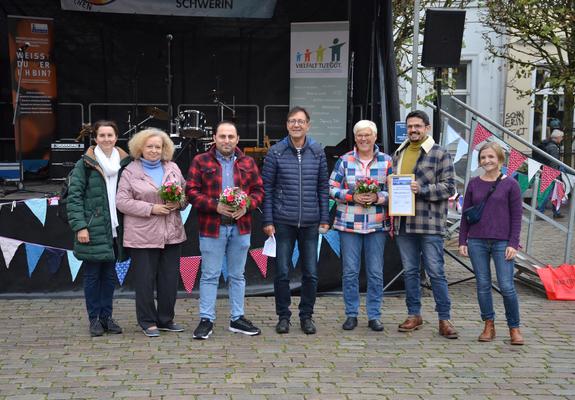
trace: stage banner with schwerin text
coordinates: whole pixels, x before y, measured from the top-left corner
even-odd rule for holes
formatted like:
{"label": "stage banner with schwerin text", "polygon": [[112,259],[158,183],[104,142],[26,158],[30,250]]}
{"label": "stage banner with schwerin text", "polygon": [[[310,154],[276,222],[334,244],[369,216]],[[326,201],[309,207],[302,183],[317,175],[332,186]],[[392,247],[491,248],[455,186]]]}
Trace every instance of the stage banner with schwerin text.
{"label": "stage banner with schwerin text", "polygon": [[61,6],[62,10],[93,12],[115,13],[161,15],[230,18],[272,18],[277,0],[61,0]]}
{"label": "stage banner with schwerin text", "polygon": [[333,146],[346,138],[349,37],[349,25],[348,21],[336,22],[291,23],[290,88],[290,107],[296,106],[303,106],[310,112],[312,122],[309,133],[313,138],[324,146]]}
{"label": "stage banner with schwerin text", "polygon": [[[8,16],[9,48],[13,108],[18,110],[14,132],[16,148],[16,155],[21,150],[25,170],[37,170],[46,165],[50,154],[50,146],[56,127],[56,119],[54,106],[57,99],[57,93],[56,70],[53,61],[53,46],[54,42],[53,19],[30,17]],[[17,105],[17,92],[20,73],[20,95]]]}

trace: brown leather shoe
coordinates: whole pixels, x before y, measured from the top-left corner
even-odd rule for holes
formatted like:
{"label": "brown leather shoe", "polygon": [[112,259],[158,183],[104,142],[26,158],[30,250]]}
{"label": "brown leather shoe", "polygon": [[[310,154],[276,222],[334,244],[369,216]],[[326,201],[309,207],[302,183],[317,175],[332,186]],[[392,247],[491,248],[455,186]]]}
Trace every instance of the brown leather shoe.
{"label": "brown leather shoe", "polygon": [[510,340],[511,345],[523,345],[524,343],[524,339],[521,333],[519,328],[510,328],[510,332],[511,342]]}
{"label": "brown leather shoe", "polygon": [[485,323],[484,329],[483,331],[478,338],[479,343],[480,342],[489,342],[493,341],[496,335],[495,330],[494,321],[492,320],[486,320]]}
{"label": "brown leather shoe", "polygon": [[456,339],[458,338],[458,334],[453,324],[448,320],[439,320],[439,334],[444,337],[450,339]]}
{"label": "brown leather shoe", "polygon": [[421,316],[419,315],[409,315],[405,321],[401,324],[398,327],[398,331],[401,332],[411,332],[415,330],[417,330],[421,328],[423,324],[423,320]]}

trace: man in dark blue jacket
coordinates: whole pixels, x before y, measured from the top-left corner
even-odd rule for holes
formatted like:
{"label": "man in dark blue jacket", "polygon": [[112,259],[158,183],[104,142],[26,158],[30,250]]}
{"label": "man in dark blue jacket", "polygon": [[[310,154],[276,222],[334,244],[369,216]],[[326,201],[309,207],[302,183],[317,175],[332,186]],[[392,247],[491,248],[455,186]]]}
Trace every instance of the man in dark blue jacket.
{"label": "man in dark blue jacket", "polygon": [[276,270],[274,284],[276,310],[279,320],[276,326],[276,332],[282,334],[289,332],[291,312],[289,308],[291,302],[289,280],[289,270],[296,240],[298,244],[302,272],[301,297],[299,307],[299,313],[301,328],[305,334],[316,334],[316,329],[312,317],[315,302],[318,277],[317,270],[317,245],[320,231],[325,232],[329,227],[329,198],[328,171],[325,153],[320,144],[306,136],[310,126],[310,115],[303,107],[295,107],[289,111],[287,118],[287,129],[290,135],[272,146],[266,156],[262,173],[265,191],[263,220],[264,232],[269,236],[275,235],[276,245]]}

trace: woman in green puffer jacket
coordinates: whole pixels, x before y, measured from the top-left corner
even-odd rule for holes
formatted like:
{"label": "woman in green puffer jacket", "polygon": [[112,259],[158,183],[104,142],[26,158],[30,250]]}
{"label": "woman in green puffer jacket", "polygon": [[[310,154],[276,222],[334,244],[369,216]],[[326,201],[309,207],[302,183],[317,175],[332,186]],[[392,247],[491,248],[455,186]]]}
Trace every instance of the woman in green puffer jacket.
{"label": "woman in green puffer jacket", "polygon": [[83,262],[83,275],[86,306],[90,323],[90,336],[102,336],[104,332],[122,334],[122,328],[112,319],[113,297],[116,282],[115,263],[118,258],[122,259],[121,240],[117,240],[120,233],[120,226],[115,204],[117,184],[122,170],[131,160],[126,152],[115,146],[118,136],[118,129],[115,122],[100,120],[95,123],[93,128],[96,146],[91,146],[74,167],[70,181],[67,207],[70,226],[74,233],[74,255]]}

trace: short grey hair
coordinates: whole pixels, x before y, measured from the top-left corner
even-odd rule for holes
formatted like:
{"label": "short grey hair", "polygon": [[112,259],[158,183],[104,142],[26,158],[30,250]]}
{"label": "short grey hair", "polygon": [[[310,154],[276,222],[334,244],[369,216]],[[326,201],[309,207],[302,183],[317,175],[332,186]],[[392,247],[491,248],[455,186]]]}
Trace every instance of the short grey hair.
{"label": "short grey hair", "polygon": [[554,129],[551,133],[550,137],[553,138],[557,138],[562,137],[564,136],[564,132],[558,129]]}
{"label": "short grey hair", "polygon": [[372,121],[368,120],[360,120],[354,125],[353,130],[354,136],[359,130],[369,129],[371,130],[374,136],[377,136],[377,128],[376,124]]}

